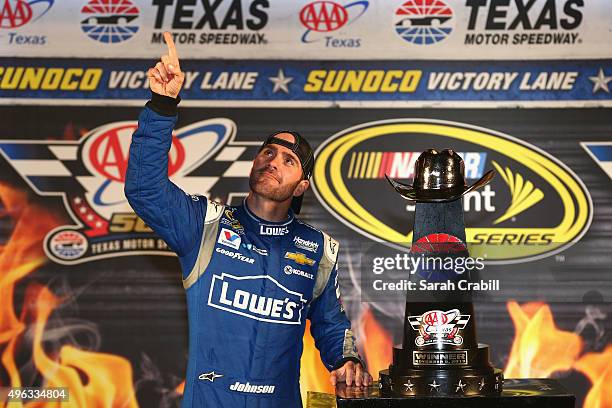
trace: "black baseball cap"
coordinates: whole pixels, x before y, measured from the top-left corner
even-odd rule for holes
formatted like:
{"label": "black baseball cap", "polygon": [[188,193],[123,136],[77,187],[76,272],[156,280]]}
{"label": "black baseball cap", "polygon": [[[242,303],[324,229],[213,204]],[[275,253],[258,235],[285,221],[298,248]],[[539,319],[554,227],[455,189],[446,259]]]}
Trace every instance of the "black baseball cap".
{"label": "black baseball cap", "polygon": [[[266,145],[273,144],[277,144],[285,147],[291,150],[299,159],[302,169],[302,176],[303,180],[307,180],[311,177],[314,167],[314,151],[306,140],[298,132],[283,130],[284,131],[279,131],[271,135],[265,140],[260,149],[260,152]],[[291,207],[295,214],[299,214],[300,212],[303,198],[303,194],[293,198]],[[294,138],[294,142],[290,142],[276,136],[285,133],[291,134]]]}

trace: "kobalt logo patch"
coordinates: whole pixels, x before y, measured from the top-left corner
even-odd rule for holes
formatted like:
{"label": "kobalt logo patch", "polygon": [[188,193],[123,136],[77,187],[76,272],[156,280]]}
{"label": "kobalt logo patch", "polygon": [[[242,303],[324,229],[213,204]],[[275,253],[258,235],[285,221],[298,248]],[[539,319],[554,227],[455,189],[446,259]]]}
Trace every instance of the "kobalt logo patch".
{"label": "kobalt logo patch", "polygon": [[[47,234],[44,244],[45,252],[53,261],[64,264],[74,264],[91,260],[133,254],[172,255],[166,244],[133,212],[124,194],[124,187],[131,137],[137,127],[136,121],[108,123],[92,130],[76,141],[30,140],[0,140],[0,153],[38,195],[61,197],[75,224],[58,227]],[[227,119],[220,118],[198,122],[175,130],[168,158],[170,179],[177,185],[190,186],[197,184],[204,194],[220,180],[217,174],[207,174],[208,182],[204,185],[194,181],[192,173],[210,158],[215,158],[221,153],[235,131],[235,124]],[[44,175],[40,171],[41,167],[45,169]]]}
{"label": "kobalt logo patch", "polygon": [[314,278],[313,274],[305,272],[296,268],[291,267],[290,265],[285,265],[284,270],[285,274],[290,275],[294,275],[301,276],[308,279],[313,280]]}
{"label": "kobalt logo patch", "polygon": [[[213,276],[208,298],[208,305],[227,312],[270,323],[285,324],[301,324],[302,311],[306,301],[302,294],[287,289],[273,278],[267,275],[248,276],[240,277],[224,273],[220,276],[216,275]],[[263,288],[266,279],[280,289],[281,293],[274,297],[263,296],[252,291]]]}
{"label": "kobalt logo patch", "polygon": [[[484,169],[494,168],[498,174],[489,185],[463,197],[467,243],[474,244],[470,250],[486,250],[486,261],[490,263],[512,263],[545,257],[561,251],[579,240],[589,227],[592,217],[592,202],[588,192],[579,178],[561,162],[533,145],[495,131],[460,123],[421,119],[399,119],[367,123],[342,131],[324,142],[318,149],[313,178],[313,188],[318,198],[331,214],[356,231],[375,240],[405,246],[412,242],[411,218],[415,209],[389,187],[384,178],[385,173],[411,184],[414,164],[419,153],[433,146],[450,147],[463,155],[468,183],[480,177]],[[405,208],[405,216],[398,215]]]}

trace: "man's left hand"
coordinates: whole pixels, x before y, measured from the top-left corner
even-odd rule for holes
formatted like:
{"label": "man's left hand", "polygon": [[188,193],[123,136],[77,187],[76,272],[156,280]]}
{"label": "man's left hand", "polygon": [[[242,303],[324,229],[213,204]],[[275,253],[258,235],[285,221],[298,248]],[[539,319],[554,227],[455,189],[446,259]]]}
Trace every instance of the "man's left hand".
{"label": "man's left hand", "polygon": [[339,382],[346,382],[347,387],[348,386],[354,385],[358,387],[371,385],[373,380],[370,374],[364,369],[360,363],[356,363],[353,361],[347,361],[343,366],[331,372],[330,377],[331,384],[335,386]]}

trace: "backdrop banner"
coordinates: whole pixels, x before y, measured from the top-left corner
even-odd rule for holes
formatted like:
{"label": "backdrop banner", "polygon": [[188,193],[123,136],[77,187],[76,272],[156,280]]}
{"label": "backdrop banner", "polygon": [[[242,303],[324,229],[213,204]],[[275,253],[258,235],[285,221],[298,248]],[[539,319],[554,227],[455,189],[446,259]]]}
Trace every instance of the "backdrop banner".
{"label": "backdrop banner", "polygon": [[[490,185],[464,198],[468,243],[477,252],[484,246],[487,252],[483,279],[497,281],[501,288],[483,287],[475,307],[480,340],[491,345],[493,365],[505,368],[506,377],[553,377],[578,396],[578,406],[593,408],[609,405],[612,361],[611,253],[612,163],[611,116],[607,109],[413,109],[239,108],[181,107],[170,157],[170,178],[187,191],[229,203],[240,203],[248,190],[250,163],[264,137],[279,129],[296,129],[318,149],[312,190],[306,194],[302,218],[337,238],[341,243],[339,276],[344,305],[352,321],[360,350],[374,375],[389,365],[392,345],[401,341],[404,301],[388,301],[391,278],[390,272],[375,268],[366,255],[387,256],[410,240],[414,209],[388,186],[384,174],[410,183],[415,159],[424,148],[453,148],[463,156],[470,185],[491,167],[499,173]],[[92,406],[98,401],[112,401],[112,405],[176,407],[182,391],[187,353],[187,319],[178,261],[159,238],[134,215],[123,194],[128,147],[140,107],[76,106],[56,105],[0,106],[3,125],[0,134],[0,266],[0,310],[1,384],[39,385],[44,383],[68,386],[78,406]],[[306,334],[302,370],[302,390],[332,392],[312,339]]]}

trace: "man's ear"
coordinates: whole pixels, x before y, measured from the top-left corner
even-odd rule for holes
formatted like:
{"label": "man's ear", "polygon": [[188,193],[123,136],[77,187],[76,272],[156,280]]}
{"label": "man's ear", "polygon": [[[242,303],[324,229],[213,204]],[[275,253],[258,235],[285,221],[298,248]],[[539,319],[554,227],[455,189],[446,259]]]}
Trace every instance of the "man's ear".
{"label": "man's ear", "polygon": [[310,184],[308,180],[301,180],[294,190],[293,195],[293,196],[297,196],[296,197],[301,195],[308,189]]}

